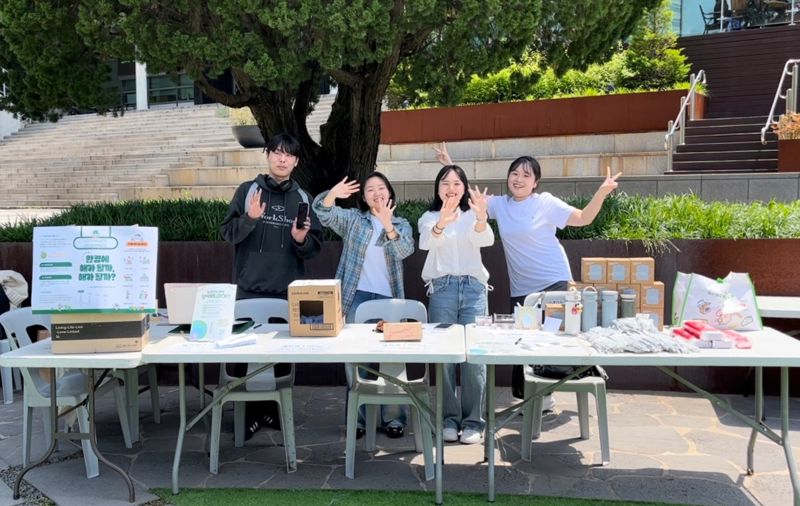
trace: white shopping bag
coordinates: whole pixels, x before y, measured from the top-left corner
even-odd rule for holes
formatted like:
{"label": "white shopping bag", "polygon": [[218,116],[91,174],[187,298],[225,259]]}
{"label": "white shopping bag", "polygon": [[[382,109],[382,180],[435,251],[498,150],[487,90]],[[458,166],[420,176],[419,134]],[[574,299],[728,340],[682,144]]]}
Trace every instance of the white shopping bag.
{"label": "white shopping bag", "polygon": [[673,325],[678,325],[687,320],[701,320],[716,328],[736,330],[762,330],[761,318],[757,307],[755,291],[748,273],[729,273],[725,278],[716,280],[697,274],[687,274],[678,272],[673,293]]}

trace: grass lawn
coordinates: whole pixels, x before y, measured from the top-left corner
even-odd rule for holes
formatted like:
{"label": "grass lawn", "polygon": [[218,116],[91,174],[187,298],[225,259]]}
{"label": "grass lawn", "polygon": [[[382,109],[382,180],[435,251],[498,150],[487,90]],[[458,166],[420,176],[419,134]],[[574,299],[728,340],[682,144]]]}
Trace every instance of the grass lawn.
{"label": "grass lawn", "polygon": [[[173,495],[169,489],[154,489],[150,491],[159,496],[168,504],[179,506],[190,505],[194,506],[227,505],[245,506],[269,504],[270,506],[291,505],[364,505],[377,506],[407,504],[434,504],[434,492],[354,490],[287,490],[235,489],[184,489],[177,495]],[[648,506],[666,506],[667,503],[654,502],[615,501],[533,496],[509,495],[497,494],[495,505],[564,506],[623,506],[627,505]],[[486,506],[486,494],[446,492],[444,496],[444,502],[447,506],[456,505],[474,505]]]}

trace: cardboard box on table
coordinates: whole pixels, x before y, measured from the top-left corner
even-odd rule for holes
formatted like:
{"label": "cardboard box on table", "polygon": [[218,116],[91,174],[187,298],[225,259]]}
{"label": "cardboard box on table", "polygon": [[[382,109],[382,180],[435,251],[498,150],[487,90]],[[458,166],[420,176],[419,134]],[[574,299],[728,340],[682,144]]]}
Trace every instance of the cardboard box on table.
{"label": "cardboard box on table", "polygon": [[663,330],[664,320],[664,306],[657,307],[649,306],[644,306],[637,315],[641,314],[645,314],[652,320],[653,320],[659,330]]}
{"label": "cardboard box on table", "polygon": [[555,318],[561,320],[561,325],[559,326],[559,330],[564,331],[565,309],[565,304],[557,303],[549,303],[545,305],[544,317],[543,321],[549,318]]}
{"label": "cardboard box on table", "polygon": [[568,289],[573,288],[574,288],[578,291],[581,291],[585,288],[589,286],[595,286],[591,283],[586,283],[573,281],[569,281],[568,284]]}
{"label": "cardboard box on table", "polygon": [[598,292],[598,297],[602,297],[602,291],[617,291],[617,284],[613,283],[596,283],[592,285],[594,286]]}
{"label": "cardboard box on table", "polygon": [[344,326],[342,315],[341,286],[340,280],[296,280],[288,286],[289,319],[290,335],[298,337],[330,337],[337,336]]}
{"label": "cardboard box on table", "polygon": [[419,322],[384,322],[383,327],[384,341],[420,341],[422,338],[422,324]]}
{"label": "cardboard box on table", "polygon": [[581,259],[581,281],[584,283],[607,283],[607,259],[602,257],[585,257]]}
{"label": "cardboard box on table", "polygon": [[655,280],[655,275],[654,271],[655,267],[655,263],[653,257],[635,257],[630,259],[630,283],[637,283],[642,284],[653,283]]}
{"label": "cardboard box on table", "polygon": [[606,283],[629,284],[630,282],[630,260],[627,258],[607,258]]}
{"label": "cardboard box on table", "polygon": [[148,342],[149,338],[149,316],[145,313],[56,313],[51,315],[52,349],[53,354],[86,353],[105,353],[141,351]]}
{"label": "cardboard box on table", "polygon": [[665,288],[663,282],[655,282],[653,283],[641,285],[641,307],[643,308],[659,306],[663,308],[665,301]]}

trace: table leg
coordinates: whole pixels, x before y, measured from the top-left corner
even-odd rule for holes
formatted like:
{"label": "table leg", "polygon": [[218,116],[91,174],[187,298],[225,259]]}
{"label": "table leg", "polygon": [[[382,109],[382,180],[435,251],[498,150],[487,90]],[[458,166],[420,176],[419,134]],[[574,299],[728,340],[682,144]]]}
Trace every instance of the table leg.
{"label": "table leg", "polygon": [[[125,481],[128,488],[129,496],[129,502],[135,502],[135,492],[133,484],[130,478],[126,472],[107,459],[98,449],[96,439],[95,410],[94,369],[90,369],[88,376],[88,405],[89,427],[89,442],[98,459],[103,463],[121,476]],[[110,381],[118,381],[112,378]]]}
{"label": "table leg", "polygon": [[179,395],[179,412],[180,418],[178,435],[173,463],[172,474],[172,490],[173,494],[179,494],[178,477],[181,455],[185,432],[186,422],[185,376],[185,368],[183,363],[178,363]]}
{"label": "table leg", "polygon": [[495,431],[495,364],[487,364],[487,378],[486,397],[487,411],[486,434],[486,446],[488,466],[488,501],[493,503],[495,500],[495,466],[494,457],[495,441],[494,437]]}
{"label": "table leg", "polygon": [[[51,425],[50,429],[51,439],[49,447],[43,456],[38,460],[30,464],[22,469],[15,480],[13,492],[13,499],[16,500],[20,498],[19,491],[23,477],[29,471],[47,461],[55,449],[56,443],[56,430],[58,421],[57,396],[53,394],[57,392],[56,383],[56,368],[50,368],[50,408],[51,412],[50,421]],[[22,444],[27,444],[24,440]]]}
{"label": "table leg", "polygon": [[435,366],[436,375],[435,438],[436,451],[435,474],[435,503],[440,506],[443,502],[443,421],[443,364],[437,363]]}
{"label": "table leg", "polygon": [[138,380],[139,372],[137,368],[123,370],[125,386],[126,400],[131,438],[131,443],[139,442],[139,404],[138,400],[139,394],[139,382]]}
{"label": "table leg", "polygon": [[783,445],[791,480],[793,491],[794,506],[800,506],[800,483],[798,479],[793,450],[789,438],[789,369],[786,367],[781,367],[781,433]]}
{"label": "table leg", "polygon": [[[763,371],[762,367],[755,367],[755,408],[754,419],[757,424],[760,424],[763,420]],[[757,430],[753,427],[749,440],[747,452],[747,466],[746,471],[747,475],[752,475],[754,472],[754,449],[758,434]]]}
{"label": "table leg", "polygon": [[[198,381],[200,397],[200,410],[203,411],[206,406],[206,402],[205,397],[206,393],[205,384],[205,379],[204,364],[202,362],[198,366]],[[203,420],[206,432],[210,432],[211,428],[210,421],[206,415]]]}

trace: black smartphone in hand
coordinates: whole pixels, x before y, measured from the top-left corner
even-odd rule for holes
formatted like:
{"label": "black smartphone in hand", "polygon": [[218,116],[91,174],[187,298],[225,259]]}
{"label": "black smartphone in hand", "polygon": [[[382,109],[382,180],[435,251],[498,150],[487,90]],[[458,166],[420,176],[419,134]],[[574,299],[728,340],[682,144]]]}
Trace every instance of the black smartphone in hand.
{"label": "black smartphone in hand", "polygon": [[305,222],[308,216],[309,207],[308,203],[300,202],[298,206],[296,218],[296,227],[299,229],[305,229]]}

